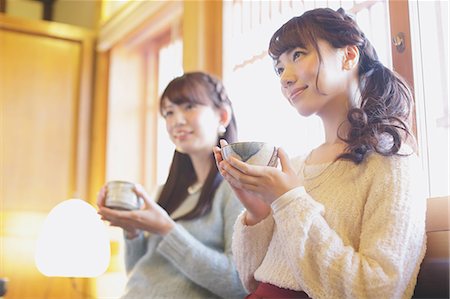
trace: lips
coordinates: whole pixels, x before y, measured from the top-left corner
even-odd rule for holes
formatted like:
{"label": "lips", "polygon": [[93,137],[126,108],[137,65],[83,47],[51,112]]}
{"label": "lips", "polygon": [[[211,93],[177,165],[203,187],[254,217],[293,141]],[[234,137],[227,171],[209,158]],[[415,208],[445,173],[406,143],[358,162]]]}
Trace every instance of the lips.
{"label": "lips", "polygon": [[184,139],[193,132],[190,131],[180,130],[181,131],[176,131],[173,133],[173,137],[177,139]]}
{"label": "lips", "polygon": [[304,86],[302,87],[293,89],[290,93],[289,96],[289,100],[292,102],[296,96],[297,96],[304,92],[303,91],[307,89],[308,86]]}

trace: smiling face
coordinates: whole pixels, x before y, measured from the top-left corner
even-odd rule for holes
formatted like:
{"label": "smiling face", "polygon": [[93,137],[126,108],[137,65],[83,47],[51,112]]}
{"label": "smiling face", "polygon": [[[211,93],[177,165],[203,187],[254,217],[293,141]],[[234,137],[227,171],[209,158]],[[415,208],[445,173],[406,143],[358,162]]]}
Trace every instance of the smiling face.
{"label": "smiling face", "polygon": [[314,114],[321,116],[334,111],[337,107],[347,106],[352,91],[351,87],[355,81],[355,76],[345,68],[346,58],[346,48],[338,49],[334,48],[328,43],[322,40],[318,40],[318,48],[320,52],[320,56],[314,47],[308,46],[304,48],[298,47],[289,50],[280,55],[279,59],[275,60],[275,70],[280,78],[282,94],[287,98],[290,103],[301,115],[306,116]]}
{"label": "smiling face", "polygon": [[166,123],[166,128],[170,138],[178,150],[189,155],[195,155],[199,154],[210,155],[213,146],[217,144],[218,136],[218,128],[221,122],[221,117],[220,110],[211,106],[188,102],[184,102],[176,104],[165,98],[162,102],[162,107],[161,111]]}

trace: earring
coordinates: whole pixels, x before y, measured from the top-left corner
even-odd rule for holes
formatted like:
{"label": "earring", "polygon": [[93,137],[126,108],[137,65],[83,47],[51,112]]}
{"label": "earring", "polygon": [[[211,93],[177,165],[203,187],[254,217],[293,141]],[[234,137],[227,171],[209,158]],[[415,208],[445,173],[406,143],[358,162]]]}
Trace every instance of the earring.
{"label": "earring", "polygon": [[222,124],[220,124],[217,130],[217,132],[219,136],[219,137],[223,137],[226,131],[226,127]]}
{"label": "earring", "polygon": [[352,61],[347,61],[344,65],[344,69],[347,70],[351,70],[353,68],[354,64],[354,62]]}

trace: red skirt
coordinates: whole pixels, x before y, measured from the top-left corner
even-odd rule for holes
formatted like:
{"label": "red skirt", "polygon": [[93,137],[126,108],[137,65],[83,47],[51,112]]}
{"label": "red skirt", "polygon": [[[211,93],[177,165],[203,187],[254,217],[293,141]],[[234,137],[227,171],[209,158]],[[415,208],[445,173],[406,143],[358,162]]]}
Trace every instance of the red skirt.
{"label": "red skirt", "polygon": [[307,299],[310,298],[305,292],[301,291],[297,291],[281,288],[271,284],[267,283],[260,283],[255,291],[244,298],[246,299],[264,299],[299,298],[303,298]]}

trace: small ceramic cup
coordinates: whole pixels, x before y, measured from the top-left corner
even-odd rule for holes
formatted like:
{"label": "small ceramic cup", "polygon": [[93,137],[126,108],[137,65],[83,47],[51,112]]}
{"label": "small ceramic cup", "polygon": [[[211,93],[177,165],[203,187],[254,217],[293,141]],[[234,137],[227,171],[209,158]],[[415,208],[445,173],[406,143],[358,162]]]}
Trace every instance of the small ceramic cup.
{"label": "small ceramic cup", "polygon": [[140,208],[141,204],[139,198],[133,190],[134,184],[129,182],[123,181],[111,181],[107,183],[107,194],[105,202],[105,206],[113,209],[126,210],[136,210]]}
{"label": "small ceramic cup", "polygon": [[3,299],[3,297],[7,292],[8,278],[2,277],[0,277],[0,297],[2,297]]}
{"label": "small ceramic cup", "polygon": [[227,160],[231,157],[235,157],[240,160],[253,165],[269,166],[273,167],[277,167],[278,161],[277,148],[269,143],[263,142],[255,142],[240,142],[232,143],[223,147],[221,150],[223,159]]}

